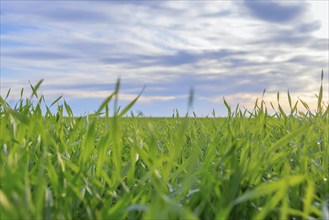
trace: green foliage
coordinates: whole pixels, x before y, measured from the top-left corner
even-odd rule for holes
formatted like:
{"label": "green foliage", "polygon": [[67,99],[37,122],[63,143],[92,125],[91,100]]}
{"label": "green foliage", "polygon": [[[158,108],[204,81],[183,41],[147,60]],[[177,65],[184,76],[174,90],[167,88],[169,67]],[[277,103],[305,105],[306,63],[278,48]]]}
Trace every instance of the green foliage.
{"label": "green foliage", "polygon": [[[49,107],[45,105],[44,96],[38,96],[37,91],[43,81],[39,81],[32,89],[31,99],[23,99],[23,89],[21,93],[21,98],[13,108],[6,101],[10,91],[0,101],[0,179],[0,219],[280,219],[298,218],[296,219],[328,218],[329,189],[328,184],[329,162],[328,106],[323,101],[323,89],[321,85],[318,97],[317,113],[311,113],[305,101],[299,100],[308,111],[304,113],[297,110],[297,102],[293,104],[288,90],[290,114],[284,112],[279,102],[279,92],[277,96],[278,112],[268,115],[266,104],[257,100],[253,111],[249,112],[231,108],[224,98],[224,103],[228,111],[228,118],[216,118],[213,110],[213,118],[180,118],[177,110],[175,118],[160,118],[124,117],[137,100],[139,96],[122,110],[117,106],[120,81],[117,82],[115,91],[103,102],[95,113],[75,118],[70,107],[64,100],[62,105],[58,97]],[[193,99],[193,90],[191,90],[188,105],[190,109]],[[109,111],[113,100],[114,108],[111,118]],[[53,114],[50,108],[57,105],[57,112]]]}

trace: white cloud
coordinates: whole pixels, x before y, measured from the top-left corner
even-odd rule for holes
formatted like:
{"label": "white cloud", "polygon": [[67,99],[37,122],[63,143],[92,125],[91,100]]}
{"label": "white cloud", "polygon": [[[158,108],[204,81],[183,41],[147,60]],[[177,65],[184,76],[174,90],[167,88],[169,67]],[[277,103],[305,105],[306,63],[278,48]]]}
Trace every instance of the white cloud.
{"label": "white cloud", "polygon": [[[27,80],[36,81],[44,77],[44,91],[51,95],[62,94],[75,98],[84,97],[92,98],[105,96],[106,91],[90,91],[62,89],[63,87],[88,84],[114,83],[119,76],[124,84],[148,85],[157,84],[150,96],[140,98],[140,102],[155,103],[162,100],[171,101],[179,98],[183,88],[197,85],[203,93],[207,93],[211,96],[220,93],[241,94],[240,98],[246,102],[254,102],[255,90],[260,91],[265,87],[272,91],[292,89],[300,96],[313,95],[319,86],[319,78],[321,69],[328,73],[328,52],[326,48],[328,40],[328,14],[323,4],[314,1],[300,2],[307,8],[306,13],[299,15],[297,24],[295,20],[285,23],[271,23],[251,15],[242,2],[216,1],[205,2],[167,1],[162,3],[142,2],[76,2],[72,1],[63,3],[51,2],[27,1],[29,2],[4,2],[0,21],[3,26],[1,52],[2,67],[1,93],[10,88],[26,87]],[[279,6],[298,7],[294,3]],[[129,99],[131,94],[124,91],[126,95],[121,96]],[[172,88],[171,91],[162,91],[160,88]],[[211,105],[213,99],[205,99]],[[321,26],[317,26],[317,21],[321,22]],[[216,86],[217,81],[222,87]]]}
{"label": "white cloud", "polygon": [[313,37],[314,36],[321,38],[328,39],[329,33],[329,15],[328,11],[329,5],[329,1],[307,1],[307,5],[308,3],[310,5],[310,9],[308,15],[309,19],[316,20],[317,20],[320,22],[321,26],[321,28],[313,33]]}

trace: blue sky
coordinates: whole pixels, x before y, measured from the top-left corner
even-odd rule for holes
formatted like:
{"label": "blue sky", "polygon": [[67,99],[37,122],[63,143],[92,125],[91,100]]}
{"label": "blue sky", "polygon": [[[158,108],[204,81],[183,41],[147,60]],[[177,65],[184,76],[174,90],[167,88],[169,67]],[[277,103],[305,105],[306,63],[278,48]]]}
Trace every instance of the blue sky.
{"label": "blue sky", "polygon": [[[210,115],[213,109],[220,115],[226,115],[223,97],[234,107],[239,102],[241,107],[251,108],[266,87],[265,101],[275,101],[277,92],[281,93],[284,102],[288,88],[295,101],[298,97],[308,102],[315,110],[316,100],[315,95],[318,91],[320,84],[320,75],[322,68],[325,74],[324,89],[328,91],[328,35],[328,1],[160,1],[19,1],[1,0],[1,96],[5,95],[10,87],[13,91],[8,101],[13,102],[18,99],[21,88],[29,88],[28,82],[35,83],[44,78],[40,91],[49,102],[62,95],[77,115],[92,113],[107,96],[113,91],[116,80],[120,77],[122,84],[119,96],[122,106],[134,99],[146,84],[146,87],[140,99],[133,109],[135,113],[142,112],[146,116],[171,116],[173,109],[178,109],[182,115],[186,113],[189,90],[193,87],[195,92],[193,109],[198,116]],[[328,104],[328,92],[325,93],[325,100]]]}

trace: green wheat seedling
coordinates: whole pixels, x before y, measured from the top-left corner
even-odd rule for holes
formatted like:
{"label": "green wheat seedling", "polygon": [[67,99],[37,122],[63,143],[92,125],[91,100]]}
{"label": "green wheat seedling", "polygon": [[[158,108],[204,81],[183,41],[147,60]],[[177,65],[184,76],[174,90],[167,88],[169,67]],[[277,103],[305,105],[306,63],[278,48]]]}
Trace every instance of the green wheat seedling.
{"label": "green wheat seedling", "polygon": [[[289,112],[284,111],[280,102],[280,93],[277,94],[277,103],[270,103],[270,107],[274,110],[274,114],[270,115],[264,100],[256,101],[252,111],[231,108],[224,98],[224,103],[228,111],[228,117],[215,119],[215,110],[212,114],[214,118],[180,117],[178,112],[171,118],[144,118],[139,116],[125,117],[135,103],[139,96],[121,110],[118,105],[120,82],[117,82],[115,90],[100,106],[95,113],[77,117],[67,103],[60,96],[47,107],[44,96],[37,94],[42,81],[31,87],[32,93],[30,98],[24,100],[22,90],[20,100],[13,106],[7,103],[10,91],[0,99],[0,179],[0,219],[328,219],[329,185],[328,181],[329,165],[328,155],[329,141],[328,103],[323,100],[322,74],[316,113],[312,112],[306,102],[301,99],[293,104],[288,91]],[[193,91],[190,92],[189,108],[193,99]],[[307,111],[300,110],[300,103]]]}

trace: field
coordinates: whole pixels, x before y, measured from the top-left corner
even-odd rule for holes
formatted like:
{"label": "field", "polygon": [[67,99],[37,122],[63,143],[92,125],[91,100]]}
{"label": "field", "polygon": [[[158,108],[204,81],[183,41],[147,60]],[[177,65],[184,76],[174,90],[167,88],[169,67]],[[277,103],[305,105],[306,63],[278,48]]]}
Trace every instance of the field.
{"label": "field", "polygon": [[[137,99],[120,110],[117,106],[119,83],[112,95],[108,97],[94,114],[78,117],[74,116],[68,104],[60,99],[54,100],[52,106],[57,106],[57,112],[53,113],[48,106],[44,107],[44,97],[37,94],[41,81],[32,87],[32,96],[28,99],[21,99],[14,107],[5,102],[10,92],[0,100],[0,120],[1,124],[0,143],[1,156],[0,165],[0,219],[257,219],[329,219],[328,207],[329,197],[329,137],[328,104],[322,100],[323,93],[322,84],[318,96],[318,104],[316,112],[312,112],[303,100],[293,103],[288,92],[290,113],[284,112],[280,104],[280,93],[277,102],[268,106],[261,100],[257,100],[254,109],[250,112],[231,107],[225,102],[229,114],[224,118],[213,118],[179,117],[175,115],[171,118],[144,118],[139,116],[125,117]],[[270,107],[275,109],[276,113],[271,115],[267,112]],[[302,112],[301,107],[308,109]]]}

